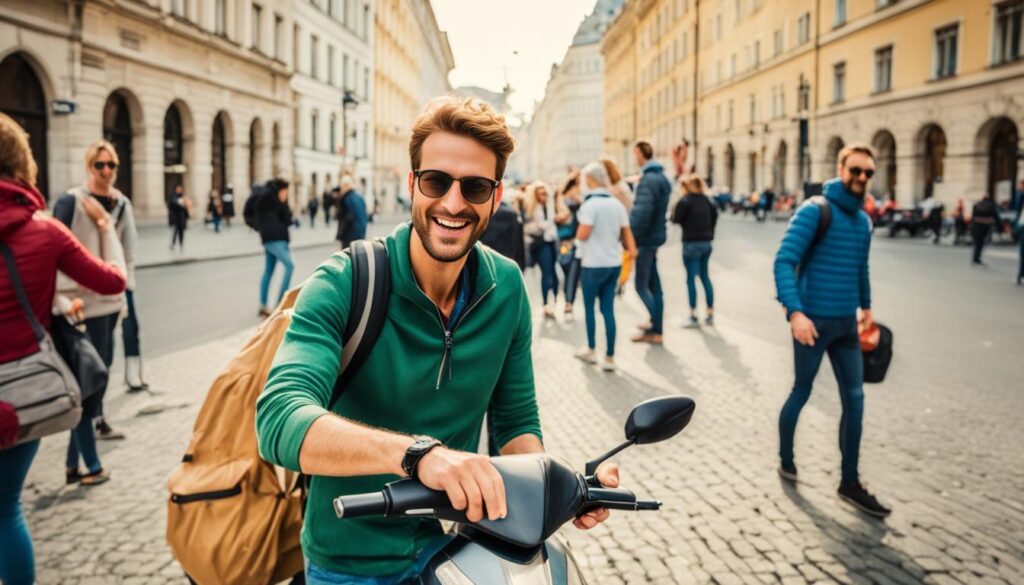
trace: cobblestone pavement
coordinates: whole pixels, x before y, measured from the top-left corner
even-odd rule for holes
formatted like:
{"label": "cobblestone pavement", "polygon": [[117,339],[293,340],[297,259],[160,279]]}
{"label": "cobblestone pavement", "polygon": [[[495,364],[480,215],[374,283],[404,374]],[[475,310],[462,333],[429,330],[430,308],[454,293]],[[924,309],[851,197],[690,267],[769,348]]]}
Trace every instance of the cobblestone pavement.
{"label": "cobblestone pavement", "polygon": [[[667,246],[660,262],[670,301],[665,347],[640,347],[627,341],[642,313],[634,293],[627,290],[618,304],[618,374],[605,374],[570,357],[584,338],[581,311],[575,324],[536,318],[534,356],[546,446],[578,466],[621,440],[622,425],[632,405],[652,396],[680,393],[694,397],[698,406],[691,425],[678,437],[666,443],[631,448],[619,456],[624,486],[665,503],[660,513],[614,513],[608,523],[588,533],[563,529],[591,583],[1003,583],[1024,582],[1024,461],[1021,454],[1020,398],[1002,400],[1003,415],[971,416],[944,398],[910,406],[899,390],[914,358],[901,356],[887,384],[868,388],[861,474],[896,512],[885,522],[862,516],[838,502],[838,396],[827,365],[801,418],[796,442],[802,483],[790,487],[776,476],[777,414],[793,374],[784,324],[776,313],[752,324],[741,303],[771,306],[767,274],[725,254],[726,242],[711,263],[721,307],[715,328],[679,330],[682,277],[677,262],[679,245]],[[114,473],[111,483],[91,489],[63,487],[64,436],[45,439],[24,491],[26,512],[35,540],[40,584],[185,583],[165,544],[166,479],[186,446],[197,409],[210,382],[251,332],[245,332],[147,361],[147,373],[160,395],[128,398],[116,388],[107,408],[114,425],[128,433],[127,441],[101,444],[104,463]],[[531,295],[539,289],[535,273],[527,276]],[[964,425],[950,430],[951,420]]]}

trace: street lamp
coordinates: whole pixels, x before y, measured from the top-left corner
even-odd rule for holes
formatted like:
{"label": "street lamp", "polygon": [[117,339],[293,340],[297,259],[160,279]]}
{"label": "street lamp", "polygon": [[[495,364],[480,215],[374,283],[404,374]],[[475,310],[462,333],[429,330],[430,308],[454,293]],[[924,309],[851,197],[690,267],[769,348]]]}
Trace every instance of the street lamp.
{"label": "street lamp", "polygon": [[348,139],[349,135],[347,123],[347,109],[351,106],[358,106],[359,102],[353,96],[351,90],[347,89],[343,91],[342,106],[342,133],[343,141],[342,148],[343,152],[342,159],[343,164],[342,165],[344,171],[345,163],[348,152]]}

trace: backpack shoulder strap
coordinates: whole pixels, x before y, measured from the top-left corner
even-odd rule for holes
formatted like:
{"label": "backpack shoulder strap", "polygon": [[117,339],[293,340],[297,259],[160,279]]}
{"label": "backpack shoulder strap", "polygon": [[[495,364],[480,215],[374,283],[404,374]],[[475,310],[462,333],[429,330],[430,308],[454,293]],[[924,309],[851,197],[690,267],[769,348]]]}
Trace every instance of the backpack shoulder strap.
{"label": "backpack shoulder strap", "polygon": [[822,196],[813,196],[807,200],[807,204],[816,205],[819,210],[819,215],[816,232],[814,237],[807,249],[797,269],[799,273],[808,263],[816,247],[824,238],[830,227],[832,219],[832,215],[831,204]]}
{"label": "backpack shoulder strap", "polygon": [[360,240],[351,244],[345,251],[351,258],[353,279],[349,312],[342,338],[341,372],[335,384],[328,410],[332,409],[347,386],[370,354],[382,330],[387,317],[388,302],[390,297],[391,277],[387,248],[380,238],[372,240]]}

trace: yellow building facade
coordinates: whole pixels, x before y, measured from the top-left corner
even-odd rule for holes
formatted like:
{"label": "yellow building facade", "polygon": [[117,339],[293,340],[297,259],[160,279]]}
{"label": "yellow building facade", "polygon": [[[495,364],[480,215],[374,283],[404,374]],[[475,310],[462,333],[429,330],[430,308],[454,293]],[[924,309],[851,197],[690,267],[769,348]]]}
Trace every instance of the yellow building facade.
{"label": "yellow building facade", "polygon": [[[878,173],[871,188],[879,195],[894,195],[901,205],[910,205],[932,194],[949,205],[958,198],[973,199],[985,191],[1007,200],[1012,184],[1024,176],[1018,156],[1024,113],[1024,65],[1021,36],[1024,0],[711,0],[673,1],[631,0],[610,28],[603,49],[609,62],[606,83],[606,147],[636,138],[652,139],[660,157],[668,163],[667,148],[685,139],[692,145],[687,163],[721,189],[736,193],[773,187],[778,192],[798,192],[805,182],[819,182],[835,175],[836,154],[843,145],[855,142],[872,143],[878,154]],[[669,97],[669,108],[660,107],[665,89],[692,69],[696,85],[696,99],[678,104]],[[673,67],[660,67],[661,51],[681,33],[689,33],[693,51]],[[659,46],[648,42],[652,15]],[[635,48],[635,59],[627,59],[630,45]],[[657,22],[668,12],[672,23]]]}

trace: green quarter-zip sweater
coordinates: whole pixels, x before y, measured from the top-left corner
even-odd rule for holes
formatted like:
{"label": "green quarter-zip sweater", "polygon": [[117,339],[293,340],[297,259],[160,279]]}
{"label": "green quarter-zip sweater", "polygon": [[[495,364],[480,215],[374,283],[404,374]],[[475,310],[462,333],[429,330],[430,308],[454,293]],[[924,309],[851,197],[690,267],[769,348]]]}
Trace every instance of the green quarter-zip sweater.
{"label": "green quarter-zip sweater", "polygon": [[[521,274],[516,264],[478,243],[469,254],[466,266],[474,284],[473,294],[455,322],[445,325],[437,307],[419,288],[412,271],[409,250],[411,226],[406,223],[386,239],[392,282],[387,319],[376,345],[332,411],[345,418],[392,431],[433,436],[452,449],[476,451],[484,415],[491,408],[490,423],[499,446],[522,434],[541,436],[532,369],[530,304]],[[348,256],[338,252],[318,267],[299,294],[289,327],[278,350],[265,387],[257,403],[256,426],[260,451],[265,460],[299,471],[299,451],[308,429],[326,410],[339,369],[342,333],[350,306],[351,270]],[[303,553],[316,565],[337,572],[368,576],[393,574],[408,568],[423,545],[442,531],[434,520],[367,518],[338,520],[330,503],[336,496],[376,491],[398,476],[379,475],[355,477],[313,477],[302,532]]]}

